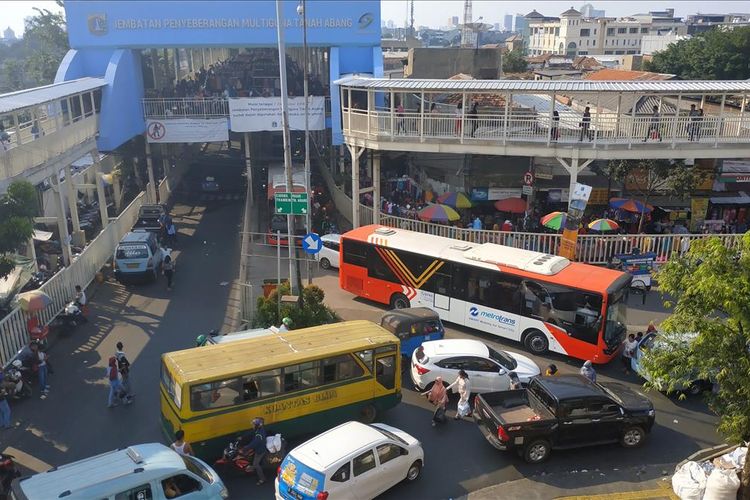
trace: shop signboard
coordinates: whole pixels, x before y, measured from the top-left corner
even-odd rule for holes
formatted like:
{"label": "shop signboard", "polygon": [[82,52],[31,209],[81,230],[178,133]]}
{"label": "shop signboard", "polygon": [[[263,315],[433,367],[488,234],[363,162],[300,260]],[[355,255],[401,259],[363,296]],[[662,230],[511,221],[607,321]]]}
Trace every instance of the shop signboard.
{"label": "shop signboard", "polygon": [[491,201],[505,199],[509,198],[520,197],[522,193],[521,188],[503,188],[489,187],[488,190],[488,200]]}
{"label": "shop signboard", "polygon": [[488,201],[488,197],[489,195],[487,187],[476,187],[471,189],[470,196],[472,201]]}
{"label": "shop signboard", "polygon": [[709,202],[709,198],[697,198],[695,197],[691,199],[691,226],[690,228],[692,232],[698,232],[705,221]]}

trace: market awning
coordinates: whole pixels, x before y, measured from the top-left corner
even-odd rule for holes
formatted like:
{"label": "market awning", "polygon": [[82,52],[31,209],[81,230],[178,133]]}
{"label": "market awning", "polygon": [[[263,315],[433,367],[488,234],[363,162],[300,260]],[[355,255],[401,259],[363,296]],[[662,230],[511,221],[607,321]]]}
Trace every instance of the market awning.
{"label": "market awning", "polygon": [[709,201],[713,204],[734,205],[750,204],[750,197],[743,191],[739,191],[738,196],[716,197],[711,197]]}

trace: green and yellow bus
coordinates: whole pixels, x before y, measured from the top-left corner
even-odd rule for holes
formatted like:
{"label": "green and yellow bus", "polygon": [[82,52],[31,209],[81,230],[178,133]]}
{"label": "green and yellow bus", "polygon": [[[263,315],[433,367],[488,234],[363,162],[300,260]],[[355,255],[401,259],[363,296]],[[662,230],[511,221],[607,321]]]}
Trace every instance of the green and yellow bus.
{"label": "green and yellow bus", "polygon": [[370,321],[350,321],[274,334],[233,342],[167,353],[162,356],[160,392],[162,428],[170,442],[176,429],[183,429],[197,454],[202,457],[217,458],[228,442],[251,427],[253,418],[262,416],[270,433],[282,433],[285,438],[303,435],[326,429],[347,420],[356,419],[367,422],[401,401],[401,391],[399,338]]}

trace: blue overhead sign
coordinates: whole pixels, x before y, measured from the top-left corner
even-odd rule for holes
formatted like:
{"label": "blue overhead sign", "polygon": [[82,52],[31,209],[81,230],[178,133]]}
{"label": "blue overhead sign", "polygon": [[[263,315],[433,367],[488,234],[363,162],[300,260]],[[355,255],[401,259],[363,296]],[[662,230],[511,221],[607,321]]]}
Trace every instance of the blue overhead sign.
{"label": "blue overhead sign", "polygon": [[322,243],[321,239],[317,234],[313,233],[309,233],[303,238],[302,243],[303,250],[307,253],[313,255],[319,253],[322,248]]}
{"label": "blue overhead sign", "polygon": [[[71,47],[161,48],[215,46],[273,46],[276,42],[276,2],[272,0],[239,1],[217,0],[202,2],[193,1],[183,2],[160,0],[108,1],[86,0],[65,0],[67,28]],[[346,2],[335,0],[318,0],[306,2],[307,36],[309,45],[331,46],[380,45],[380,2],[376,0]],[[286,44],[302,45],[302,17],[296,12],[298,1],[283,1]]]}

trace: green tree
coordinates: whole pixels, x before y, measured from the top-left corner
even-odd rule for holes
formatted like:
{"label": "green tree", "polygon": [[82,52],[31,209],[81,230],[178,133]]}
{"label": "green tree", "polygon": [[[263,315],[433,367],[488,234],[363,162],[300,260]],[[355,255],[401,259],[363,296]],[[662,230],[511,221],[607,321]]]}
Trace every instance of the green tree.
{"label": "green tree", "polygon": [[737,80],[750,78],[750,27],[739,27],[731,30],[714,29],[696,36],[689,39],[684,39],[670,45],[664,50],[655,53],[651,61],[646,62],[645,68],[650,71],[674,74],[684,79]]}
{"label": "green tree", "polygon": [[528,64],[521,50],[513,50],[506,54],[502,58],[502,69],[504,73],[522,73],[528,70]]}
{"label": "green tree", "polygon": [[16,265],[11,254],[16,252],[18,248],[27,243],[29,239],[33,234],[33,218],[37,212],[37,202],[35,189],[32,184],[26,181],[15,181],[9,185],[6,193],[0,197],[0,278],[7,277]]}
{"label": "green tree", "polygon": [[[45,85],[53,82],[59,65],[69,48],[64,15],[62,12],[52,12],[46,9],[40,9],[35,7],[36,15],[30,17],[25,20],[24,42],[35,49],[24,61],[24,66],[28,77],[34,81],[34,85]],[[58,5],[62,8],[62,2],[58,0]]]}
{"label": "green tree", "polygon": [[[644,203],[648,203],[651,198],[657,194],[669,195],[682,197],[688,195],[696,184],[702,181],[706,174],[704,170],[685,165],[682,161],[644,159],[642,160],[611,160],[602,171],[611,178],[623,183],[631,193],[635,195]],[[639,231],[643,222],[643,217],[639,223]]]}
{"label": "green tree", "polygon": [[[664,304],[670,307],[674,304],[674,312],[661,326],[665,332],[698,332],[694,341],[684,342],[679,335],[664,334],[666,348],[653,349],[644,356],[644,367],[652,380],[658,380],[662,389],[677,390],[685,380],[703,379],[716,381],[718,390],[705,395],[710,408],[719,416],[719,431],[732,443],[750,440],[750,232],[743,236],[739,249],[730,249],[717,238],[694,241],[686,255],[670,260],[657,274],[661,292],[675,299]],[[750,459],[745,462],[741,498],[750,499]]]}
{"label": "green tree", "polygon": [[303,289],[303,307],[299,308],[297,304],[281,304],[280,310],[278,300],[280,296],[289,295],[289,283],[282,283],[281,287],[273,292],[267,297],[258,297],[256,311],[253,321],[253,326],[260,328],[266,328],[272,326],[279,326],[282,318],[287,317],[292,319],[294,329],[309,327],[340,321],[340,317],[331,309],[324,304],[325,292],[315,285],[309,285]]}
{"label": "green tree", "polygon": [[19,90],[24,88],[25,76],[25,71],[21,62],[16,59],[10,58],[5,60],[4,64],[2,66],[2,84],[0,84],[0,92],[4,93]]}

